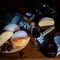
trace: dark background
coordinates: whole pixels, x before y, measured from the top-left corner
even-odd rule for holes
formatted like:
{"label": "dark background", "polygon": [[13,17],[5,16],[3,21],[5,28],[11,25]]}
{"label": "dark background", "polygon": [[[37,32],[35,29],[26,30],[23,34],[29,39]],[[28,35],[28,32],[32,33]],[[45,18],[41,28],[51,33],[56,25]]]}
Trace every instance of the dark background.
{"label": "dark background", "polygon": [[[30,4],[33,2],[34,5],[36,3],[41,0],[0,0],[0,7],[15,6],[15,7],[19,7],[22,6],[24,1],[28,2],[28,4],[30,3]],[[54,3],[54,5],[56,8],[60,8],[60,0],[46,0],[48,2],[50,3],[50,2],[53,2]],[[44,0],[45,1],[45,0]],[[50,1],[50,2],[49,2]]]}
{"label": "dark background", "polygon": [[[23,7],[24,6],[23,2],[26,2],[24,3],[28,2],[26,3],[31,6],[32,3],[33,5],[38,3],[40,0],[0,0],[0,7],[13,7],[11,6],[16,7]],[[51,3],[52,2],[54,7],[56,8],[60,8],[60,0],[44,0],[45,1],[49,3],[50,5]],[[42,0],[42,1],[43,1],[43,0]]]}
{"label": "dark background", "polygon": [[14,7],[19,8],[23,7],[21,8],[28,6],[30,7],[28,8],[35,6],[33,5],[37,5],[40,1],[44,1],[48,3],[53,7],[57,9],[60,9],[60,0],[0,0],[0,8],[9,7]]}

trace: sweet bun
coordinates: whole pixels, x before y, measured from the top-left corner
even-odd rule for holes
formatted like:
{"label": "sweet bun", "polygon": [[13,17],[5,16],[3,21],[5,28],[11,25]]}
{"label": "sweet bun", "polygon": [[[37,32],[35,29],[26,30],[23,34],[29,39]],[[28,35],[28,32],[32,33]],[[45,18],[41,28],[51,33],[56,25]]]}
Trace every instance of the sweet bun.
{"label": "sweet bun", "polygon": [[13,47],[17,47],[26,45],[29,41],[30,39],[30,38],[26,32],[22,30],[15,32],[13,36],[12,37],[11,42],[13,45]]}
{"label": "sweet bun", "polygon": [[53,24],[55,23],[54,19],[53,19],[49,17],[45,17],[41,19],[40,20],[38,24],[40,27],[49,26],[55,25]]}
{"label": "sweet bun", "polygon": [[19,28],[17,24],[10,24],[6,25],[3,29],[4,30],[12,31],[13,32],[17,30],[19,30]]}
{"label": "sweet bun", "polygon": [[13,33],[13,32],[10,31],[7,31],[3,32],[0,36],[0,46],[2,46],[6,41],[12,37]]}

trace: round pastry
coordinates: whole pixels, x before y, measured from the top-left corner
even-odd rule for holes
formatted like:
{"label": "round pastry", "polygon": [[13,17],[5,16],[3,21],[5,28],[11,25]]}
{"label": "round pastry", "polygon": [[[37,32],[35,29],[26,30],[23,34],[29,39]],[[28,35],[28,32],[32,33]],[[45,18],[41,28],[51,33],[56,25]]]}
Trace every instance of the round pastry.
{"label": "round pastry", "polygon": [[10,24],[6,25],[3,29],[4,30],[12,31],[13,32],[19,30],[19,28],[17,24]]}
{"label": "round pastry", "polygon": [[40,20],[38,24],[40,27],[49,26],[55,25],[53,24],[55,23],[54,19],[53,19],[49,17],[45,17],[41,19]]}
{"label": "round pastry", "polygon": [[2,46],[6,41],[12,37],[13,33],[13,32],[10,31],[7,31],[3,32],[0,36],[0,46]]}
{"label": "round pastry", "polygon": [[27,33],[23,30],[22,30],[15,32],[13,36],[12,35],[11,43],[12,43],[14,48],[19,47],[23,47],[24,49],[23,45],[24,46],[29,42],[30,38]]}

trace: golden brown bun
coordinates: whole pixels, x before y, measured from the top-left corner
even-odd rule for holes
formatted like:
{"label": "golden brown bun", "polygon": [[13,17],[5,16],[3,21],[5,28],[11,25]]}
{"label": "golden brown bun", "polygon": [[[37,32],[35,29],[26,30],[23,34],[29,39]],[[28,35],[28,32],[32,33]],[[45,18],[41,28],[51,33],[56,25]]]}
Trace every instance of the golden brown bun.
{"label": "golden brown bun", "polygon": [[45,17],[41,19],[40,20],[38,24],[40,27],[51,26],[55,24],[55,23],[54,19],[53,19],[49,17]]}
{"label": "golden brown bun", "polygon": [[7,31],[3,32],[0,36],[0,46],[2,46],[6,41],[12,37],[13,33],[13,32],[10,31]]}
{"label": "golden brown bun", "polygon": [[29,42],[30,38],[29,36],[28,36],[24,38],[16,38],[12,40],[11,41],[13,45],[14,49],[16,47],[23,46],[28,43],[26,42]]}

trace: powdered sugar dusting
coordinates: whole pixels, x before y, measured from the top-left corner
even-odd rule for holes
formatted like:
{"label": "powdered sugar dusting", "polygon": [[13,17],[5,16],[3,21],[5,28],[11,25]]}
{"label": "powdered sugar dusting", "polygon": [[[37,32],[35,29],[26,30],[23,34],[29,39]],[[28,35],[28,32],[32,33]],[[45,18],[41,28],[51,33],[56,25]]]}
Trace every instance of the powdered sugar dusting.
{"label": "powdered sugar dusting", "polygon": [[27,34],[24,30],[20,30],[20,31],[15,32],[13,36],[12,35],[12,39],[16,38],[20,38],[28,36],[27,35]]}

